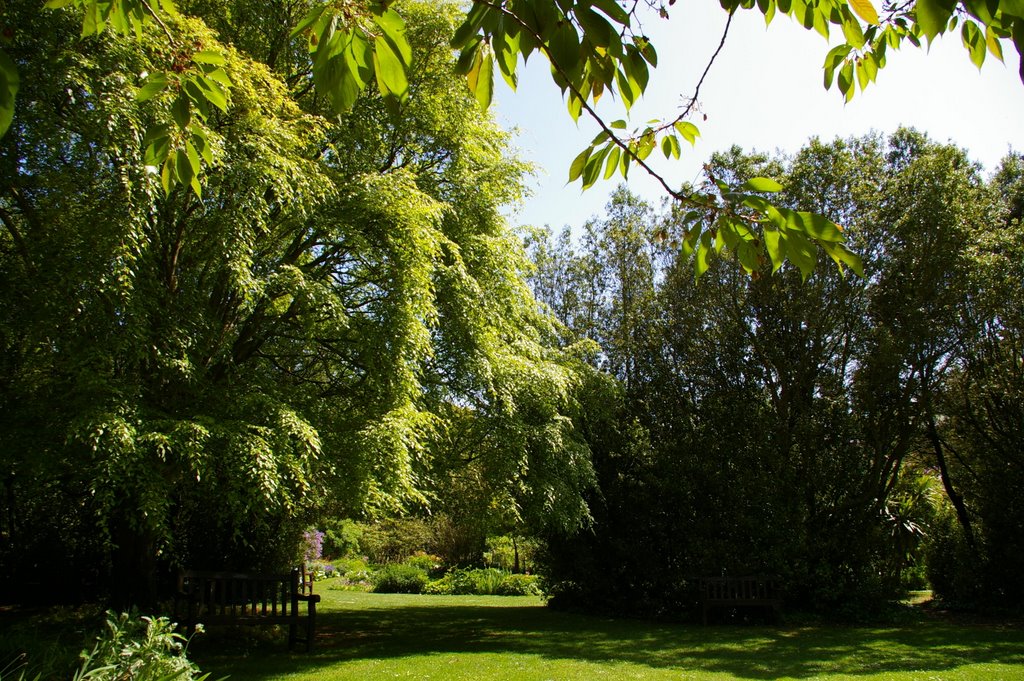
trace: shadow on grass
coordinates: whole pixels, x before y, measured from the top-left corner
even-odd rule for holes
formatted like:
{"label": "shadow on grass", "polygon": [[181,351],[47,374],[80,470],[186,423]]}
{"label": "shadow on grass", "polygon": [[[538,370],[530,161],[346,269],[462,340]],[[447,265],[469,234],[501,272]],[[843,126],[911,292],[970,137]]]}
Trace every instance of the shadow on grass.
{"label": "shadow on grass", "polygon": [[231,679],[260,679],[290,672],[310,671],[341,662],[445,654],[503,653],[598,663],[627,663],[654,668],[727,673],[743,679],[806,678],[821,675],[862,675],[909,671],[937,673],[972,664],[1024,665],[1024,633],[1018,626],[968,625],[932,620],[891,627],[705,627],[620,620],[556,612],[537,606],[489,606],[446,604],[444,597],[433,597],[427,605],[389,601],[373,606],[372,596],[351,609],[337,609],[319,614],[316,648],[311,654],[285,652],[283,639],[256,645],[249,639],[226,640],[215,636],[194,642],[194,656],[205,671],[231,674]]}

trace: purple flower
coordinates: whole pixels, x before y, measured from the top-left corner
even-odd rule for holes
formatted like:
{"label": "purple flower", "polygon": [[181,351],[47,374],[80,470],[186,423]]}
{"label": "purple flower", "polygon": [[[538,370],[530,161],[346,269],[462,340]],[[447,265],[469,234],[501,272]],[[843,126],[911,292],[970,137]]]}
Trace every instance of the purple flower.
{"label": "purple flower", "polygon": [[324,533],[315,529],[310,529],[303,533],[303,557],[306,562],[318,559],[322,556],[322,546],[324,537]]}

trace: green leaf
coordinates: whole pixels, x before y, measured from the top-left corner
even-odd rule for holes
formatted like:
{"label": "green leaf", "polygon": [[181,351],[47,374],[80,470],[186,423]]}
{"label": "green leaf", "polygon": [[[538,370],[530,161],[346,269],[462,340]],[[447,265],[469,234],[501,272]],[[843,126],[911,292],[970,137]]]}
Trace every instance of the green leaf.
{"label": "green leaf", "polygon": [[210,166],[213,162],[213,157],[212,148],[205,134],[201,129],[197,129],[193,134],[192,139],[193,144],[199,153],[202,159]]}
{"label": "green leaf", "polygon": [[584,5],[580,5],[575,8],[574,13],[583,30],[585,39],[589,40],[592,45],[599,47],[608,47],[617,36],[616,32],[608,21],[600,15]]}
{"label": "green leaf", "polygon": [[161,184],[166,196],[169,196],[176,182],[176,159],[178,152],[173,150],[168,155],[163,164],[161,172]]}
{"label": "green leaf", "polygon": [[693,145],[695,146],[696,138],[700,136],[699,129],[694,124],[684,121],[676,121],[674,126],[681,136]]}
{"label": "green leaf", "polygon": [[779,230],[771,229],[765,229],[764,232],[765,245],[772,263],[774,273],[783,265],[786,259],[786,255],[785,240]]}
{"label": "green leaf", "polygon": [[490,8],[486,5],[479,3],[473,3],[468,13],[464,22],[458,27],[454,33],[450,43],[453,48],[464,50],[470,41],[474,41],[479,40],[478,33],[488,13]]}
{"label": "green leaf", "polygon": [[696,250],[695,279],[699,279],[709,268],[709,255],[712,246],[710,233],[706,231],[700,234],[699,244]]}
{"label": "green leaf", "polygon": [[580,45],[576,30],[571,23],[565,22],[559,26],[549,41],[548,46],[552,63],[571,79],[577,71],[580,61]]}
{"label": "green leaf", "polygon": [[569,93],[567,107],[569,113],[573,120],[577,122],[582,111],[583,104],[583,100],[573,93]]}
{"label": "green leaf", "polygon": [[570,166],[569,175],[569,181],[570,183],[581,177],[588,160],[593,151],[593,147],[588,147],[579,153]]}
{"label": "green leaf", "polygon": [[637,92],[637,97],[646,91],[650,75],[648,65],[646,61],[640,53],[634,46],[630,46],[627,53],[627,57],[623,62],[627,73]]}
{"label": "green leaf", "polygon": [[228,105],[227,94],[222,88],[219,83],[205,76],[199,75],[195,79],[200,88],[205,99],[222,111],[226,113]]}
{"label": "green leaf", "polygon": [[628,26],[630,22],[629,14],[614,0],[590,0],[590,4],[601,11],[613,20],[624,26]]}
{"label": "green leaf", "polygon": [[845,277],[844,265],[848,266],[860,277],[864,277],[862,259],[841,244],[821,243],[821,247],[833,260],[836,264],[841,274]]}
{"label": "green leaf", "polygon": [[[373,56],[374,69],[378,86],[383,95],[393,95],[400,100],[405,99],[408,93],[408,83],[404,66],[400,56],[396,54],[391,43],[387,40],[379,38],[375,41],[375,50]],[[487,102],[481,102],[485,109],[490,104],[490,98],[488,94]]]}
{"label": "green leaf", "polygon": [[161,164],[165,161],[170,150],[170,138],[164,137],[153,142],[145,147],[144,156],[144,165],[149,168],[156,169],[160,168]]}
{"label": "green leaf", "polygon": [[201,163],[199,153],[190,141],[185,142],[186,155],[192,170],[193,176],[199,176],[201,169]]}
{"label": "green leaf", "polygon": [[405,23],[403,18],[391,8],[373,18],[375,22],[382,30],[384,38],[390,45],[394,53],[404,66],[408,67],[412,61],[412,53],[411,48],[405,36]]}
{"label": "green leaf", "polygon": [[984,62],[987,52],[987,47],[985,38],[982,32],[974,22],[970,21],[965,21],[962,27],[961,34],[962,42],[964,46],[969,52],[972,63],[980,70]]}
{"label": "green leaf", "polygon": [[142,87],[140,87],[136,95],[136,101],[147,101],[167,88],[170,81],[166,74],[160,72],[156,72],[149,75]]}
{"label": "green leaf", "polygon": [[483,40],[476,36],[473,41],[465,45],[461,51],[455,67],[456,73],[466,75],[478,64],[478,54],[483,44]]}
{"label": "green leaf", "polygon": [[187,154],[182,152],[181,150],[177,150],[175,154],[175,169],[178,180],[185,185],[191,184],[192,178],[196,175],[193,171],[192,166]]}
{"label": "green leaf", "polygon": [[915,18],[917,24],[930,43],[938,34],[945,30],[949,19],[953,12],[955,4],[944,0],[917,0],[914,7]]}
{"label": "green leaf", "polygon": [[192,56],[193,62],[204,64],[218,65],[223,65],[227,62],[225,56],[219,52],[211,50],[205,50],[194,53]]}
{"label": "green leaf", "polygon": [[585,190],[594,185],[600,176],[604,162],[610,151],[610,147],[606,146],[590,156],[584,168],[582,176],[582,188]]}
{"label": "green leaf", "polygon": [[191,122],[191,115],[189,97],[182,91],[177,97],[172,105],[171,110],[172,118],[181,130],[186,130]]}
{"label": "green leaf", "polygon": [[648,40],[644,40],[637,46],[646,61],[653,67],[657,68],[658,62],[658,55],[652,42]]}
{"label": "green leaf", "polygon": [[205,77],[210,80],[218,83],[224,87],[228,88],[232,87],[233,84],[226,72],[222,69],[218,68],[212,70],[208,73],[205,74]]}
{"label": "green leaf", "polygon": [[488,108],[493,97],[493,55],[489,45],[484,43],[481,48],[476,54],[476,61],[467,75],[469,86],[481,108]]}
{"label": "green leaf", "polygon": [[843,238],[842,230],[838,225],[819,214],[802,211],[784,211],[780,209],[787,218],[787,225],[790,229],[799,231],[817,240],[831,242],[841,242]]}
{"label": "green leaf", "polygon": [[741,185],[742,190],[759,192],[774,193],[780,192],[783,188],[781,184],[774,180],[764,177],[755,177],[748,180]]}
{"label": "green leaf", "polygon": [[324,12],[327,8],[327,4],[320,4],[313,7],[299,22],[291,32],[290,37],[295,38],[320,19]]}
{"label": "green leaf", "polygon": [[994,32],[990,26],[986,26],[985,38],[988,51],[1001,62],[1004,62],[1003,54],[1000,40],[998,35]]}
{"label": "green leaf", "polygon": [[881,22],[877,11],[870,0],[849,0],[849,5],[858,16],[867,23],[873,25],[877,25]]}
{"label": "green leaf", "polygon": [[511,34],[500,32],[494,36],[494,50],[500,73],[513,91],[517,88],[518,80],[516,72],[518,63],[518,56],[520,49],[520,33]]}
{"label": "green leaf", "polygon": [[855,89],[853,80],[854,76],[853,70],[854,66],[853,60],[845,62],[840,70],[837,84],[841,93],[845,96],[845,100],[848,102],[852,100]]}
{"label": "green leaf", "polygon": [[847,43],[855,49],[859,49],[863,48],[866,42],[865,36],[860,23],[850,10],[849,7],[843,7],[841,12],[842,20],[842,30]]}
{"label": "green leaf", "polygon": [[13,120],[16,98],[20,83],[18,71],[15,64],[4,51],[0,50],[0,138],[4,135],[9,128]]}
{"label": "green leaf", "polygon": [[614,145],[608,155],[603,179],[607,180],[612,177],[618,168],[620,159],[621,151],[620,146]]}
{"label": "green leaf", "polygon": [[803,235],[798,232],[790,231],[783,235],[785,242],[785,247],[789,260],[801,271],[802,279],[806,280],[813,272],[817,259],[817,252],[813,244]]}

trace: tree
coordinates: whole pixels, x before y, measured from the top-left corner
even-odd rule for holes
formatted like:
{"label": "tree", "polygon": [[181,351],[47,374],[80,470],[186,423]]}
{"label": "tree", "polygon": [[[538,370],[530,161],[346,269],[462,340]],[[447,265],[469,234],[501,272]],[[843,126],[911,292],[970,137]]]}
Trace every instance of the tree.
{"label": "tree", "polygon": [[[663,614],[687,607],[694,597],[695,577],[713,574],[775,573],[785,577],[790,605],[859,616],[899,592],[905,572],[918,561],[929,515],[930,473],[940,468],[930,435],[945,380],[971,336],[971,325],[960,321],[976,303],[976,287],[969,282],[971,245],[992,217],[990,195],[961,149],[933,142],[913,131],[901,130],[887,140],[874,137],[826,142],[813,140],[790,160],[733,150],[711,158],[708,172],[734,185],[751,176],[770,178],[787,187],[777,198],[782,210],[815,211],[848,224],[851,242],[871,253],[863,277],[845,278],[834,270],[818,268],[805,281],[799,268],[785,266],[772,277],[750,277],[723,262],[714,262],[695,280],[692,254],[677,250],[655,277],[656,294],[643,325],[648,337],[629,349],[638,380],[612,402],[616,410],[601,432],[602,443],[592,442],[600,492],[592,503],[594,530],[551,543],[551,580],[562,599],[644,614]],[[690,225],[671,206],[661,227],[667,241],[683,238]],[[614,325],[617,290],[602,314]],[[633,277],[642,278],[650,265],[632,260]],[[614,262],[614,244],[605,242],[605,258]],[[711,224],[718,218],[710,209],[699,218]]]}
{"label": "tree", "polygon": [[1019,573],[1024,536],[1019,491],[1024,478],[1024,459],[1021,454],[1021,391],[1024,387],[1021,371],[1022,325],[1021,276],[1022,236],[1019,215],[1019,156],[1010,154],[991,181],[998,197],[999,212],[974,237],[969,252],[968,285],[973,294],[963,317],[972,334],[957,352],[957,360],[948,370],[935,401],[936,421],[930,434],[934,449],[945,456],[944,476],[955,492],[955,522],[949,522],[933,543],[934,565],[929,569],[935,590],[944,598],[955,603],[1012,607],[1024,603],[1024,595],[1013,575]]}
{"label": "tree", "polygon": [[[542,512],[572,529],[587,516],[579,497],[590,467],[570,421],[573,360],[555,348],[551,326],[523,284],[524,254],[501,216],[499,205],[517,199],[525,165],[506,152],[507,135],[469,101],[446,43],[457,16],[453,7],[407,3],[408,40],[417,46],[408,94],[397,111],[372,86],[335,121],[332,104],[291,76],[298,70],[295,54],[280,55],[278,34],[259,30],[275,4],[248,0],[234,5],[228,21],[220,4],[195,5],[246,51],[221,42],[203,21],[177,16],[165,22],[176,39],[220,55],[231,80],[230,106],[188,109],[204,129],[183,143],[217,151],[198,189],[189,182],[168,183],[160,163],[147,170],[152,144],[138,144],[172,102],[145,95],[122,71],[155,73],[167,47],[161,30],[144,29],[141,38],[109,31],[77,41],[78,17],[66,10],[42,16],[32,2],[10,3],[5,11],[27,30],[17,38],[17,55],[52,55],[52,61],[24,58],[19,103],[35,115],[17,117],[0,143],[4,185],[0,190],[0,274],[5,292],[2,303],[3,468],[17,530],[4,550],[4,567],[26,574],[55,542],[95,589],[101,581],[125,601],[152,598],[159,569],[177,565],[252,568],[279,566],[293,560],[298,536],[320,509],[368,515],[418,509],[429,503],[432,460],[465,409],[501,444],[489,473],[493,485],[510,488],[519,514],[539,524]],[[192,169],[191,152],[174,157],[179,180]],[[166,127],[168,141],[189,129]]]}

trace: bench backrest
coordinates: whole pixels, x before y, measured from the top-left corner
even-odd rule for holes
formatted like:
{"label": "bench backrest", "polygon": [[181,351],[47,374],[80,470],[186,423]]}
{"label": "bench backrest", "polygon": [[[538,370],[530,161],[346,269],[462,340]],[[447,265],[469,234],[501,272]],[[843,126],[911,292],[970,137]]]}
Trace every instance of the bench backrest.
{"label": "bench backrest", "polygon": [[282,574],[266,573],[244,573],[199,571],[189,570],[179,575],[179,594],[187,600],[192,616],[201,618],[280,617],[294,616],[298,614],[298,602],[302,587],[298,569]]}
{"label": "bench backrest", "polygon": [[711,600],[738,601],[749,601],[778,599],[780,595],[776,580],[770,577],[713,577],[701,579],[701,589],[703,598]]}

